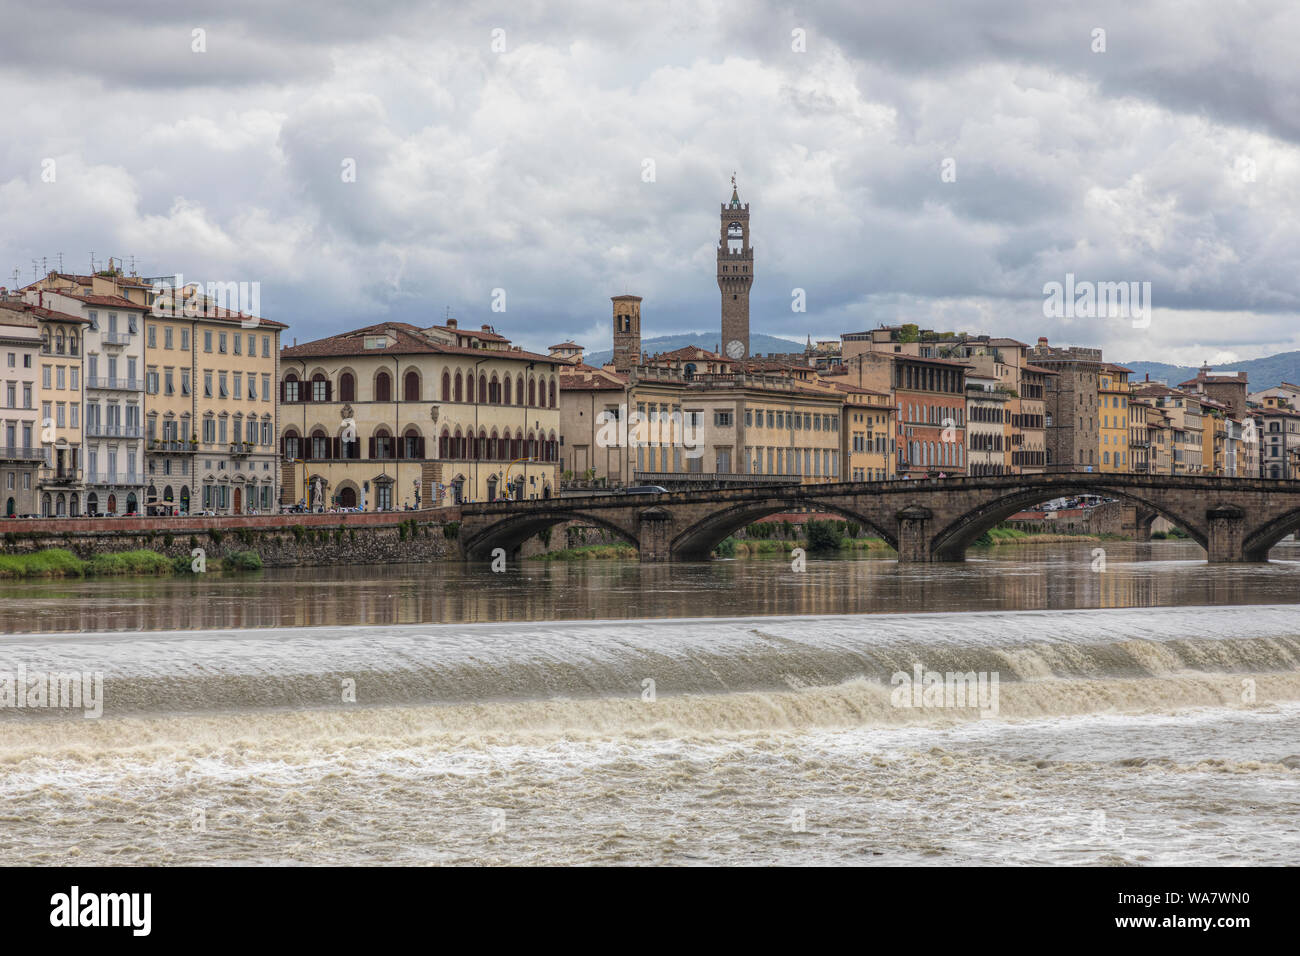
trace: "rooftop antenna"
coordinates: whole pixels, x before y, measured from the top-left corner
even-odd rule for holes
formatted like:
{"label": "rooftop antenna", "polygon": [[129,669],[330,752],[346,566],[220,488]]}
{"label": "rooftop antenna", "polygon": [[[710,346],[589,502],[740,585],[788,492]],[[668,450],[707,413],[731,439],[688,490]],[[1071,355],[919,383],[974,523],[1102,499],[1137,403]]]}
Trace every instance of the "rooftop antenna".
{"label": "rooftop antenna", "polygon": [[135,259],[137,258],[133,255],[128,258],[130,258],[130,274],[133,276],[137,276]]}
{"label": "rooftop antenna", "polygon": [[13,279],[15,288],[17,288],[19,284],[20,280],[20,269],[16,266],[13,271]]}
{"label": "rooftop antenna", "polygon": [[90,271],[92,275],[95,271],[95,263],[93,249],[90,253]]}
{"label": "rooftop antenna", "polygon": [[57,255],[59,266],[58,272],[63,273],[63,253],[59,252]]}
{"label": "rooftop antenna", "polygon": [[48,258],[43,256],[41,261],[42,263],[42,274],[48,274]]}
{"label": "rooftop antenna", "polygon": [[38,265],[37,261],[34,257],[32,260],[34,280],[39,278],[38,270]]}

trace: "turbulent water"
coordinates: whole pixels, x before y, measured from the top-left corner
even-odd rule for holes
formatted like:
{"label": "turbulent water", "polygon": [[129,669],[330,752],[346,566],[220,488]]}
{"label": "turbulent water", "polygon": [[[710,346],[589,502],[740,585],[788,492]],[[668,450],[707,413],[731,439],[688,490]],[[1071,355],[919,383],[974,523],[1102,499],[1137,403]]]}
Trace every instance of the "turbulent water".
{"label": "turbulent water", "polygon": [[[103,717],[90,720],[69,709],[0,709],[0,845],[10,860],[64,863],[995,863],[1300,863],[1300,608],[1258,604],[1236,606],[607,620],[11,635],[0,638],[0,671],[103,673]],[[919,671],[985,676],[983,699],[924,701],[907,684]]]}

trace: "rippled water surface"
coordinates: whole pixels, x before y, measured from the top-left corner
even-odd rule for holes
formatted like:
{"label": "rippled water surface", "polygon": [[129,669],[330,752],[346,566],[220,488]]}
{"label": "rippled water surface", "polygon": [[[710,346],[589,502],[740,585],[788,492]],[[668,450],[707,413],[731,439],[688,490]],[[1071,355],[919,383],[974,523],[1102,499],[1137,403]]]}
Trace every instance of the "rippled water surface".
{"label": "rippled water surface", "polygon": [[[1270,566],[1208,567],[1195,545],[1107,543],[1103,573],[1089,543],[1008,548],[976,554],[963,565],[902,569],[889,559],[810,561],[805,575],[774,559],[644,568],[630,562],[531,563],[496,576],[485,568],[441,565],[275,572],[242,578],[7,585],[0,589],[0,671],[102,673],[105,714],[90,720],[73,710],[0,708],[0,847],[22,859],[82,863],[924,863],[1300,863],[1300,562],[1294,545],[1276,548]],[[984,697],[934,702],[906,684],[928,673],[983,676]]]}

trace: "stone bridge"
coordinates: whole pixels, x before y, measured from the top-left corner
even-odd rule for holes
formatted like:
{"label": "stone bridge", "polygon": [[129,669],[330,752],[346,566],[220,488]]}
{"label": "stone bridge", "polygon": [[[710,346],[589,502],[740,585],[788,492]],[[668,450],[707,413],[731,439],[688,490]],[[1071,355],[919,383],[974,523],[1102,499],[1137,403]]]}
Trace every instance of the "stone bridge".
{"label": "stone bridge", "polygon": [[1151,523],[1158,514],[1187,532],[1206,551],[1209,562],[1261,562],[1275,543],[1300,527],[1300,480],[1091,473],[1055,473],[918,480],[798,485],[770,485],[706,491],[688,491],[651,495],[604,495],[463,505],[460,539],[464,554],[472,560],[487,559],[496,547],[511,552],[542,529],[561,522],[578,521],[605,528],[638,548],[642,562],[706,560],[716,545],[737,530],[768,515],[806,508],[833,513],[875,532],[897,551],[900,563],[962,561],[967,545],[1014,513],[1058,497],[1091,494],[1119,499],[1135,506],[1137,538],[1149,540]]}

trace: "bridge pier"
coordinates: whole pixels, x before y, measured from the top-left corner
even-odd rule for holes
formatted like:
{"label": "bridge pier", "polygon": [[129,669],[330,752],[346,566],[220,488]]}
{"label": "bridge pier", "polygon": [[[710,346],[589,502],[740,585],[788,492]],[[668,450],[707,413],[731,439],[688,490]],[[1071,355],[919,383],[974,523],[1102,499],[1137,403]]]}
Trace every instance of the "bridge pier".
{"label": "bridge pier", "polygon": [[662,508],[652,508],[638,513],[638,560],[643,563],[663,563],[671,560],[672,520],[672,513]]}
{"label": "bridge pier", "polygon": [[1234,506],[1217,506],[1206,511],[1208,529],[1207,558],[1210,563],[1235,563],[1247,561],[1244,544],[1247,529],[1244,510]]}
{"label": "bridge pier", "polygon": [[1153,510],[1136,505],[1125,505],[1121,525],[1121,533],[1132,538],[1136,542],[1151,542],[1152,525],[1158,514]]}
{"label": "bridge pier", "polygon": [[[916,505],[911,505],[896,513],[897,525],[898,559],[899,563],[926,563],[945,559],[932,554],[930,547],[933,513],[930,509]],[[954,560],[961,560],[960,556]]]}

